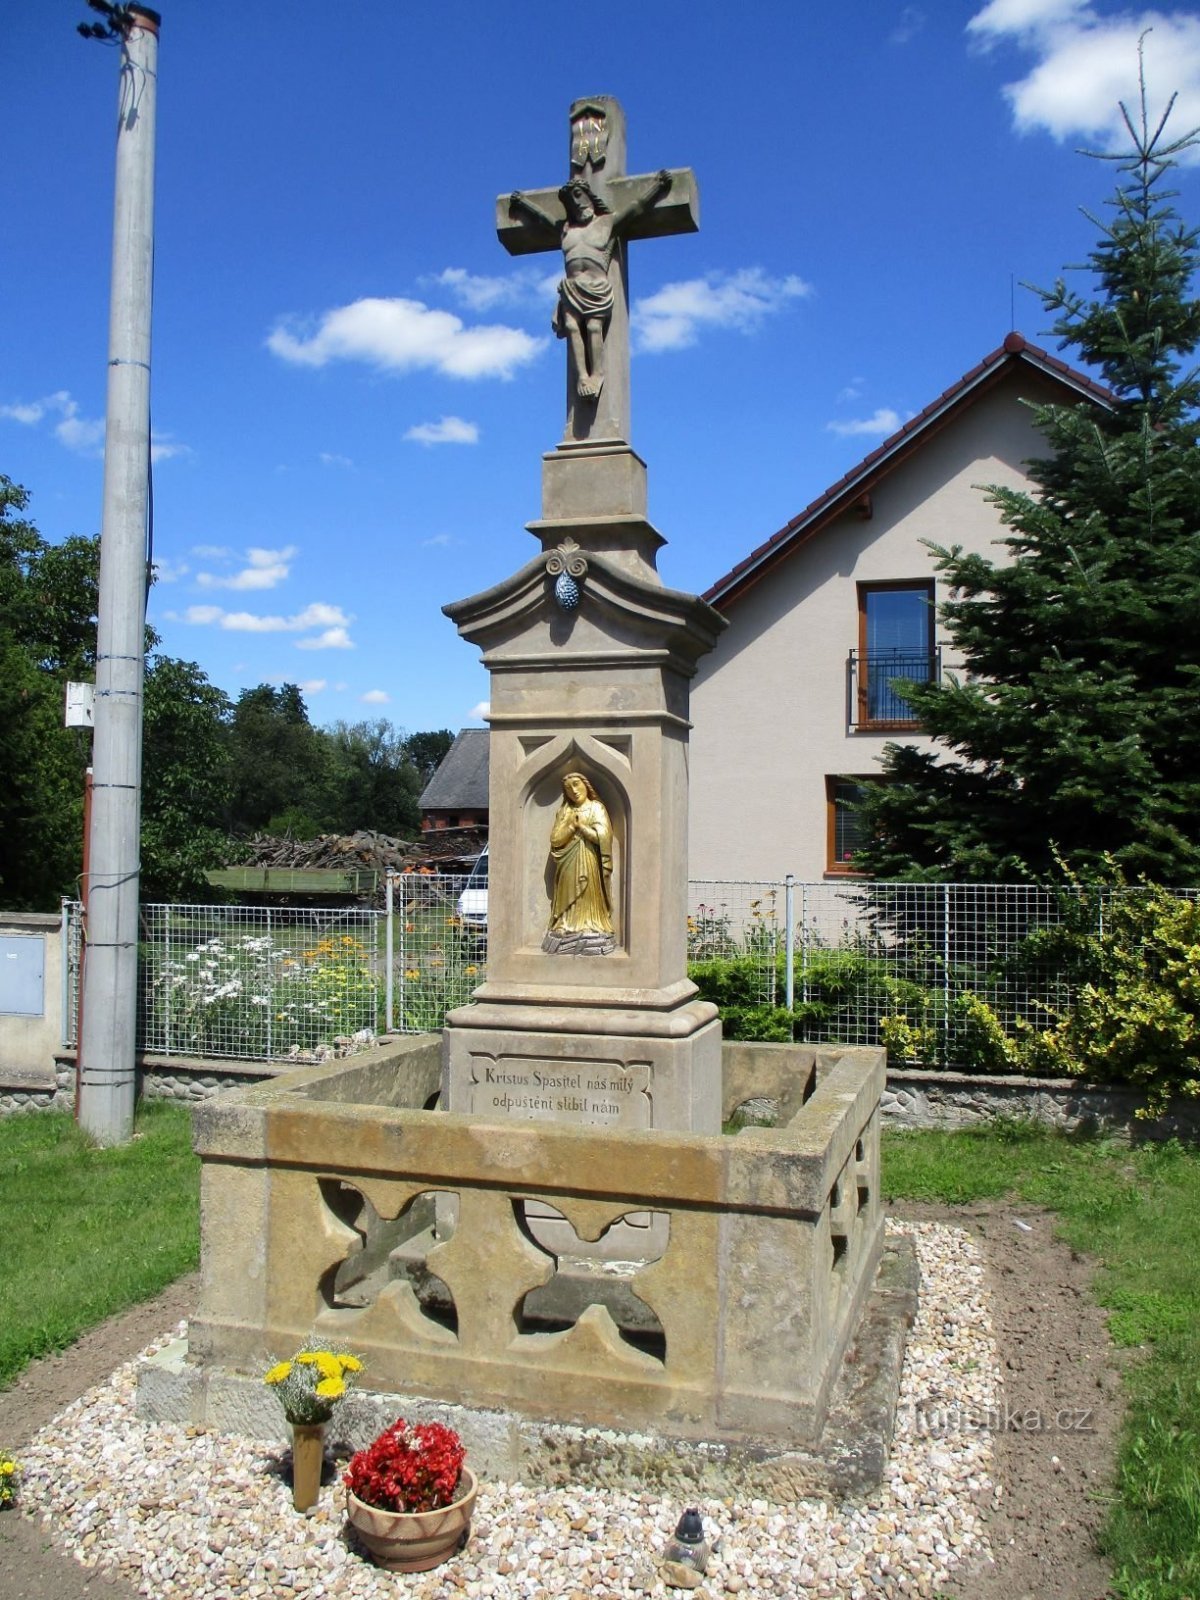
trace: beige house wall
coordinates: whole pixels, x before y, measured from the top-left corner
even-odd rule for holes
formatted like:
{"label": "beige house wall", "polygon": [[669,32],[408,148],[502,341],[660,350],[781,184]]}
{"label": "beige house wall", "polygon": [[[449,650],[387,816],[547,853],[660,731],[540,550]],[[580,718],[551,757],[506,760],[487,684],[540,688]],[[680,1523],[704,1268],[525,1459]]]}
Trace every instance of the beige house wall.
{"label": "beige house wall", "polygon": [[[931,742],[905,734],[849,731],[847,724],[847,660],[858,646],[858,583],[933,578],[933,559],[921,540],[994,554],[1003,528],[981,485],[1027,483],[1024,462],[1046,449],[1021,399],[1062,398],[1041,377],[1023,370],[976,400],[871,488],[872,516],[846,512],[767,573],[724,611],[731,625],[699,667],[692,690],[689,876],[692,880],[777,880],[790,871],[801,882],[827,878],[826,776],[871,775],[887,742],[901,740],[932,748]],[[945,672],[956,667],[940,622],[936,630]],[[937,584],[937,601],[947,598],[946,585]]]}

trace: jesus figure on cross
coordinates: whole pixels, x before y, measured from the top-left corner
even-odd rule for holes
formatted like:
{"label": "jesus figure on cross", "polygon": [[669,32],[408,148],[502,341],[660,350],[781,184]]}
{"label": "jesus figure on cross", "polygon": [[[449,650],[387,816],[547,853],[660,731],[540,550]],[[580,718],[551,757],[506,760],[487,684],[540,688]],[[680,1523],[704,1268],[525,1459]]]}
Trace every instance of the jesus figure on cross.
{"label": "jesus figure on cross", "polygon": [[560,223],[518,190],[510,198],[510,211],[522,212],[559,234],[564,260],[564,276],[558,287],[559,298],[552,325],[558,338],[568,338],[577,377],[577,393],[581,399],[596,400],[604,384],[604,341],[615,301],[609,269],[626,224],[649,210],[671,188],[672,176],[664,170],[657,174],[642,195],[614,212],[583,179],[574,179],[558,190],[566,215]]}

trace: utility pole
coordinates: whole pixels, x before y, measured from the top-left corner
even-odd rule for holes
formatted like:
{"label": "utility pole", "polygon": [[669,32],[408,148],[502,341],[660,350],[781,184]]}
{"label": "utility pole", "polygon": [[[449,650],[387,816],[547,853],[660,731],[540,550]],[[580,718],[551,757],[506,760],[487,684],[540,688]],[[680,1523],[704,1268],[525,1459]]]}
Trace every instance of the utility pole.
{"label": "utility pole", "polygon": [[94,24],[91,36],[113,38],[120,46],[120,68],[99,599],[87,922],[86,1001],[80,1045],[79,1121],[102,1145],[126,1142],[132,1134],[134,1113],[139,911],[142,708],[150,464],[150,378],[156,80],[159,13],[140,5],[101,5],[88,2],[108,19],[104,29]]}

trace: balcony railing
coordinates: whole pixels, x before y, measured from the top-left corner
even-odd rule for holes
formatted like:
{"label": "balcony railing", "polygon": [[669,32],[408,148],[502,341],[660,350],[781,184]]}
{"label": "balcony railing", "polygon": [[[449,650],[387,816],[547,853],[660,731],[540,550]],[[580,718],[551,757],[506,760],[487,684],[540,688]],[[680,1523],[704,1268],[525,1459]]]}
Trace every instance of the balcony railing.
{"label": "balcony railing", "polygon": [[921,684],[940,681],[941,661],[939,648],[925,651],[851,651],[849,655],[847,682],[847,721],[851,730],[882,730],[915,729],[920,724],[904,694],[904,682]]}

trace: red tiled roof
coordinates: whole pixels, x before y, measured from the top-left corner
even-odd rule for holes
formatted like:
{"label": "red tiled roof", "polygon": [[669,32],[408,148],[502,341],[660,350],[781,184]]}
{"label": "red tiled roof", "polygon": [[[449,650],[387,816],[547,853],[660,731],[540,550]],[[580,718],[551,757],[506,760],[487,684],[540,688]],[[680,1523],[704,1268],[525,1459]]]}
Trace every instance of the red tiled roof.
{"label": "red tiled roof", "polygon": [[893,466],[913,452],[922,438],[989,389],[1018,364],[1030,366],[1074,391],[1078,395],[1108,407],[1114,403],[1112,392],[1087,375],[1030,343],[1015,330],[1007,335],[1003,344],[930,403],[778,531],[709,588],[702,598],[721,609],[736,599],[763,574],[867,492]]}

